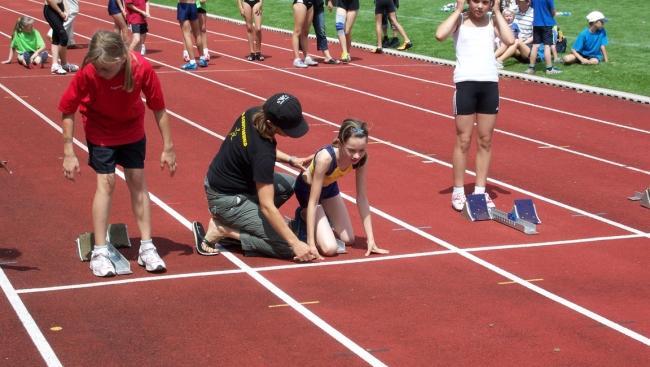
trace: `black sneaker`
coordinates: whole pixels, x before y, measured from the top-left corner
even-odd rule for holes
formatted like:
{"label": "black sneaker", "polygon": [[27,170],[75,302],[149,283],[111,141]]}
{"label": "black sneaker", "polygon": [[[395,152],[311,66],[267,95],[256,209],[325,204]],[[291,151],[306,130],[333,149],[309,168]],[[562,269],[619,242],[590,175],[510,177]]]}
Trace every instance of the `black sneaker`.
{"label": "black sneaker", "polygon": [[392,48],[396,48],[400,45],[400,41],[399,41],[398,37],[393,37],[390,39],[389,46],[387,47]]}

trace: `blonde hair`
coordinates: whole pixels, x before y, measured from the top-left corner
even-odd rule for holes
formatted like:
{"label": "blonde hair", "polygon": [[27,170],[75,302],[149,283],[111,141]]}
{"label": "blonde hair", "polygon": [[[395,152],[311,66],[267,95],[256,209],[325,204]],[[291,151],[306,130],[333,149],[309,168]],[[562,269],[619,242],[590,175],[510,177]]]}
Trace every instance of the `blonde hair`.
{"label": "blonde hair", "polygon": [[11,38],[13,40],[14,37],[16,33],[20,33],[24,32],[24,29],[26,26],[33,25],[34,21],[34,19],[28,16],[20,16],[17,20],[15,24]]}
{"label": "blonde hair", "polygon": [[[336,139],[332,143],[332,145],[339,148],[352,137],[361,138],[365,138],[367,139],[369,135],[368,130],[367,123],[363,121],[355,119],[349,118],[344,120],[340,127],[339,132]],[[358,163],[353,166],[355,169],[365,164],[367,159],[368,154],[366,153],[362,159]]]}
{"label": "blonde hair", "polygon": [[83,61],[82,67],[88,64],[112,64],[118,62],[124,62],[125,75],[124,79],[123,90],[129,92],[133,90],[134,85],[131,62],[132,58],[128,48],[124,41],[122,40],[121,35],[115,32],[100,30],[95,33],[92,38],[89,45],[89,49]]}
{"label": "blonde hair", "polygon": [[253,125],[262,137],[271,141],[274,141],[274,133],[273,128],[268,122],[268,118],[262,109],[261,109],[253,114]]}

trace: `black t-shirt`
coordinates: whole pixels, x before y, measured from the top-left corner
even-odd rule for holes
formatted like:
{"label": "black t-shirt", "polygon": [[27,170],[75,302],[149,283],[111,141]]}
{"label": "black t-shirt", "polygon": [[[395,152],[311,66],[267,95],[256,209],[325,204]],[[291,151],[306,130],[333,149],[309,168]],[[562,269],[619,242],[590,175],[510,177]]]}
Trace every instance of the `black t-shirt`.
{"label": "black t-shirt", "polygon": [[257,195],[256,183],[273,184],[274,168],[276,157],[276,142],[262,137],[253,125],[253,115],[262,107],[253,107],[244,112],[237,120],[223,142],[217,154],[213,159],[208,169],[207,176],[210,187],[218,192],[226,194],[246,194]]}

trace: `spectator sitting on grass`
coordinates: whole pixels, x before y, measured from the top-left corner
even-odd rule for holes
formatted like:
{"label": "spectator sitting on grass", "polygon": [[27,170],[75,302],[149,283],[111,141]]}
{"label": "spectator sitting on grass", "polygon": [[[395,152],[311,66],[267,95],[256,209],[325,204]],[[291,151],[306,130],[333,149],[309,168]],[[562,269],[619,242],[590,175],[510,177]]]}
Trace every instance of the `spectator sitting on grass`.
{"label": "spectator sitting on grass", "polygon": [[608,43],[607,33],[603,25],[607,22],[607,18],[600,11],[593,11],[586,16],[589,23],[589,27],[585,28],[577,37],[572,47],[571,54],[564,55],[564,64],[578,63],[585,64],[599,64],[601,61],[608,62],[608,55],[605,47]]}
{"label": "spectator sitting on grass", "polygon": [[[497,57],[497,66],[499,69],[503,68],[503,62],[507,59],[512,56],[516,53],[518,47],[519,39],[518,39],[520,30],[518,24],[514,21],[515,15],[513,11],[507,8],[502,12],[505,19],[514,35],[515,41],[512,45],[508,46],[504,43],[498,42],[498,46],[495,52],[495,57]],[[499,39],[497,36],[497,40]]]}
{"label": "spectator sitting on grass", "polygon": [[533,38],[533,25],[534,11],[532,7],[530,7],[530,0],[517,0],[518,10],[515,14],[515,18],[514,22],[518,24],[519,32],[516,43],[518,47],[514,55],[523,62],[528,62],[529,60]]}

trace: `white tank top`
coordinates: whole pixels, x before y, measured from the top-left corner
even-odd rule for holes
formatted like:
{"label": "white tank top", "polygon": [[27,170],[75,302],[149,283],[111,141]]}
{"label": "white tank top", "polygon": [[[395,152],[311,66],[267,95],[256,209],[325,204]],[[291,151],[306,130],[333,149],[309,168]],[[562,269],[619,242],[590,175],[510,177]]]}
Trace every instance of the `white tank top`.
{"label": "white tank top", "polygon": [[454,44],[456,51],[456,66],[454,70],[454,83],[466,81],[481,81],[498,82],[498,73],[496,65],[496,59],[494,55],[494,44],[495,34],[491,15],[488,25],[483,27],[472,27],[464,25],[464,15],[461,13],[460,25],[454,35]]}

